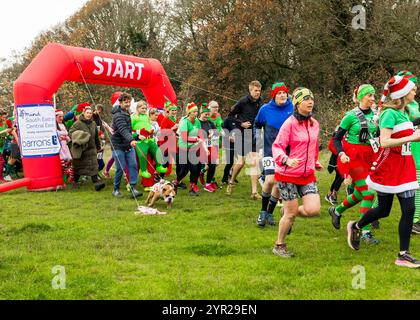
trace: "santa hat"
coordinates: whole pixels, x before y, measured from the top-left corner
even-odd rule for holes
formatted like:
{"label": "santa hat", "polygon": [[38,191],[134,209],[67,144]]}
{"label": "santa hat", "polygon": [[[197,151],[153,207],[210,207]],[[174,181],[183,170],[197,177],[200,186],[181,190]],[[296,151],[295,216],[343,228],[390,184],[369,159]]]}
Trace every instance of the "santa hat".
{"label": "santa hat", "polygon": [[58,109],[56,109],[55,112],[56,116],[64,116],[64,112]]}
{"label": "santa hat", "polygon": [[289,89],[287,87],[284,82],[274,83],[271,89],[271,97],[274,99],[278,92],[283,91],[287,93],[287,94],[289,93]]}
{"label": "santa hat", "polygon": [[90,109],[90,104],[86,102],[84,103],[78,104],[75,110],[75,115],[80,115],[88,106]]}
{"label": "santa hat", "polygon": [[374,94],[376,93],[375,89],[372,85],[368,84],[363,84],[354,91],[353,97],[353,101],[356,103],[360,102],[364,97],[370,94]]}
{"label": "santa hat", "polygon": [[186,108],[187,115],[188,115],[192,112],[194,111],[198,111],[198,108],[196,104],[192,102],[193,103],[189,103]]}
{"label": "santa hat", "polygon": [[385,84],[384,89],[383,95],[380,102],[379,107],[380,108],[381,108],[386,99],[386,98],[390,93],[390,98],[393,100],[399,99],[404,97],[409,94],[410,91],[416,86],[414,82],[411,81],[405,77],[399,76],[394,76]]}
{"label": "santa hat", "polygon": [[117,91],[119,92],[116,92],[112,94],[110,99],[112,107],[117,106],[115,105],[119,105],[119,101],[118,100],[122,93],[122,92]]}
{"label": "santa hat", "polygon": [[418,79],[414,74],[407,70],[402,70],[404,71],[400,71],[397,75],[398,76],[400,76],[404,77],[409,80],[415,83],[416,84],[418,84]]}

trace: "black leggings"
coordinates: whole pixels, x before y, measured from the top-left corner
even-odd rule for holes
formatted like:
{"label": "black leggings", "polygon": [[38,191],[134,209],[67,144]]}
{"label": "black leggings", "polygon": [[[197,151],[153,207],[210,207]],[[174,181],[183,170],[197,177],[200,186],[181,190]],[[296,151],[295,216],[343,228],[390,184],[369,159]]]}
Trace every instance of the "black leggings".
{"label": "black leggings", "polygon": [[222,177],[222,182],[227,182],[229,181],[229,177],[230,171],[232,168],[234,164],[234,160],[235,154],[234,148],[230,148],[232,149],[225,149],[225,152],[227,156],[227,164],[225,165],[223,179]]}
{"label": "black leggings", "polygon": [[[190,157],[197,154],[197,150],[180,150],[178,155],[177,172],[177,181],[180,182],[190,173],[190,183],[198,184],[199,175],[201,168],[201,163],[198,162],[195,164],[192,163]],[[196,157],[195,160],[199,160]]]}
{"label": "black leggings", "polygon": [[[403,198],[398,195],[398,199],[400,203],[401,211],[401,217],[399,225],[400,251],[408,251],[409,249],[410,239],[412,230],[414,213],[415,211],[415,197]],[[378,194],[378,207],[375,208],[368,211],[364,216],[357,224],[360,229],[379,219],[384,218],[389,216],[391,211],[394,197],[394,194]]]}
{"label": "black leggings", "polygon": [[207,178],[206,183],[208,184],[212,183],[215,176],[216,170],[216,164],[208,164]]}
{"label": "black leggings", "polygon": [[177,173],[177,181],[181,182],[190,172],[190,183],[198,184],[199,173],[201,168],[201,164],[196,164],[194,165],[190,163],[187,164],[180,164],[179,167],[179,173]]}
{"label": "black leggings", "polygon": [[340,174],[338,170],[339,169],[335,169],[336,175],[334,180],[331,186],[330,191],[332,192],[336,191],[337,192],[340,190],[341,186],[344,181],[344,179]]}

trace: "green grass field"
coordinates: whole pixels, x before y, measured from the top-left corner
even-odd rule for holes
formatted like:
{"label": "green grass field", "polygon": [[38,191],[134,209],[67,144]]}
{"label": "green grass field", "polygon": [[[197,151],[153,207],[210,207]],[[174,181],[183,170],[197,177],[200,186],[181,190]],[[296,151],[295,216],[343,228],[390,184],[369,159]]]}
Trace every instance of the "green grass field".
{"label": "green grass field", "polygon": [[[250,189],[249,177],[242,175],[232,197],[226,197],[223,190],[214,195],[202,192],[198,198],[190,198],[182,189],[169,216],[138,216],[134,214],[136,206],[125,191],[123,200],[111,197],[112,181],[107,179],[107,188],[97,194],[90,182],[79,189],[48,193],[29,193],[24,188],[1,195],[0,230],[0,299],[281,299],[420,299],[420,272],[394,266],[394,262],[398,247],[398,234],[399,208],[395,206],[390,218],[383,220],[376,236],[382,241],[378,247],[368,247],[363,243],[360,252],[353,252],[347,247],[345,228],[339,231],[333,229],[327,212],[328,204],[323,200],[321,217],[309,220],[298,219],[287,244],[297,257],[287,260],[275,256],[270,252],[277,237],[277,227],[258,228],[255,223],[261,204],[249,199]],[[352,268],[359,265],[366,269],[366,288],[357,290],[352,288]],[[66,289],[56,290],[52,289],[53,266],[65,266]],[[324,172],[319,175],[319,184],[323,198],[333,177]],[[411,251],[420,257],[420,237],[412,237]],[[357,217],[357,209],[352,209],[342,220],[343,227],[349,219]],[[278,208],[275,217],[279,218]]]}

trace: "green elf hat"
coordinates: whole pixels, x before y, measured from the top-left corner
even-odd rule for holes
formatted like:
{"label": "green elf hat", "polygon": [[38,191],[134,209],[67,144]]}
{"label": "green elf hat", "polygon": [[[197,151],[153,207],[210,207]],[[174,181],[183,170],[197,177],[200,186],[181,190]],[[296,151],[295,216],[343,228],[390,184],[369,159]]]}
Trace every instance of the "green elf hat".
{"label": "green elf hat", "polygon": [[284,82],[274,83],[271,89],[271,97],[274,99],[278,92],[283,91],[287,93],[287,94],[289,93],[289,89],[287,87]]}
{"label": "green elf hat", "polygon": [[176,105],[172,104],[169,106],[169,110],[177,110],[178,108]]}
{"label": "green elf hat", "polygon": [[168,102],[167,100],[164,104],[164,109],[169,108],[170,108],[170,107],[172,104],[172,102],[168,100]]}
{"label": "green elf hat", "polygon": [[198,109],[197,105],[193,102],[192,102],[188,104],[186,108],[187,115],[188,115],[192,112],[194,111],[198,111]]}
{"label": "green elf hat", "polygon": [[396,75],[401,76],[415,83],[416,84],[418,84],[418,79],[414,74],[407,70],[402,70],[404,71],[401,71]]}
{"label": "green elf hat", "polygon": [[201,113],[204,113],[211,112],[210,108],[207,106],[207,103],[203,103],[201,106]]}

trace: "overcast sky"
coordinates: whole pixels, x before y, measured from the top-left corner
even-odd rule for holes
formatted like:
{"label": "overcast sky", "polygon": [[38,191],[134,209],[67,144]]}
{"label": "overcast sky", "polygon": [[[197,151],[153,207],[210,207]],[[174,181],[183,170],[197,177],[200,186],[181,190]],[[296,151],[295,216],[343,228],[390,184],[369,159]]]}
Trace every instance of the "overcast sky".
{"label": "overcast sky", "polygon": [[0,21],[0,71],[5,65],[3,59],[10,59],[14,51],[19,53],[23,51],[25,47],[29,47],[36,36],[43,31],[47,30],[59,23],[63,22],[85,4],[88,0],[0,0],[0,10],[1,14]]}

